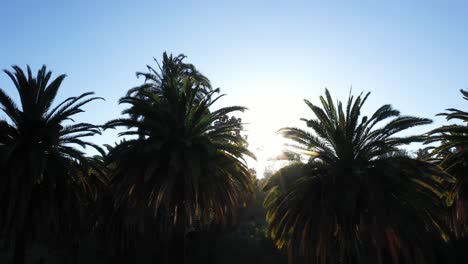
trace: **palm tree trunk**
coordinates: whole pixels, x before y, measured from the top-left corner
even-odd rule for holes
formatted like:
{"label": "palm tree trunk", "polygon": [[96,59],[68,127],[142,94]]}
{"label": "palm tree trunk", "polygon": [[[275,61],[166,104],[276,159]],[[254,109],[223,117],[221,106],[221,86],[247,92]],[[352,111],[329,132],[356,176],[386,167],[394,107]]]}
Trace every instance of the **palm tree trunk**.
{"label": "palm tree trunk", "polygon": [[23,264],[25,263],[26,245],[26,234],[23,227],[23,230],[17,234],[14,244],[13,261],[14,264]]}
{"label": "palm tree trunk", "polygon": [[186,214],[184,206],[179,206],[179,208],[183,208],[179,211],[178,209],[177,215],[175,231],[172,240],[170,254],[169,259],[170,263],[181,264],[185,264],[189,263],[187,259],[186,253],[185,228],[186,222],[186,218],[185,214]]}

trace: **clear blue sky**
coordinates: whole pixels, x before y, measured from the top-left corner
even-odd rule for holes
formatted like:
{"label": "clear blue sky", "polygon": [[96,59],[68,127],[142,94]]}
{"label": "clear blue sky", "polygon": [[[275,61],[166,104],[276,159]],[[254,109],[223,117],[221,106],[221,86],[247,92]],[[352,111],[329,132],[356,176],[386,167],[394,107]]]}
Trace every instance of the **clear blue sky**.
{"label": "clear blue sky", "polygon": [[[134,73],[145,69],[145,64],[153,64],[152,57],[160,58],[163,51],[186,54],[189,62],[193,63],[228,95],[218,106],[237,104],[249,107],[250,111],[244,116],[254,148],[270,143],[267,139],[277,128],[287,125],[296,125],[299,118],[311,116],[301,100],[305,97],[315,102],[326,86],[338,97],[345,99],[352,85],[354,92],[367,91],[373,92],[366,109],[372,110],[385,103],[390,103],[405,114],[434,118],[438,126],[444,121],[433,116],[449,107],[467,108],[458,91],[468,87],[468,5],[466,1],[276,1],[115,1],[44,1],[2,0],[0,7],[0,69],[9,68],[13,63],[22,66],[29,64],[36,70],[44,63],[57,74],[66,73],[68,77],[61,88],[60,99],[87,91],[94,91],[107,101],[89,104],[78,120],[88,122],[101,123],[118,116],[122,107],[117,105],[117,101],[129,88],[141,83]],[[13,86],[3,73],[0,77],[0,86],[13,94]],[[111,143],[117,140],[112,132],[94,140],[101,143]],[[418,131],[425,132],[433,126],[428,126]]]}

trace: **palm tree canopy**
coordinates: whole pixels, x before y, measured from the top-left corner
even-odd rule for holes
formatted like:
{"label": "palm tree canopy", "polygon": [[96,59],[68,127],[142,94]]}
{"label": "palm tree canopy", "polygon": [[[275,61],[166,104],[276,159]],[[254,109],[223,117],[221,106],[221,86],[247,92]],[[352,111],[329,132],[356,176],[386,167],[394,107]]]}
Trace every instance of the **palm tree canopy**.
{"label": "palm tree canopy", "polygon": [[[234,132],[241,128],[242,123],[218,122],[226,115],[236,111],[244,111],[245,107],[235,106],[222,108],[215,111],[209,109],[221,96],[216,96],[220,89],[211,89],[208,80],[191,66],[182,62],[183,56],[172,57],[164,54],[160,72],[151,71],[146,83],[138,89],[134,89],[125,97],[121,98],[120,102],[131,106],[122,112],[129,117],[114,120],[107,123],[105,127],[127,127],[120,135],[133,137],[118,144],[109,154],[109,162],[114,162],[117,167],[112,180],[118,196],[117,203],[128,202],[135,205],[154,208],[154,214],[167,222],[167,226],[173,225],[178,217],[186,219],[185,224],[188,228],[197,224],[208,225],[213,222],[226,222],[234,209],[242,205],[252,189],[251,176],[244,160],[244,156],[254,156],[246,148],[245,139]],[[190,69],[190,75],[186,71],[180,69]]]}
{"label": "palm tree canopy", "polygon": [[205,95],[213,89],[208,78],[199,72],[193,64],[183,62],[186,56],[182,54],[174,57],[172,54],[168,55],[165,51],[163,54],[163,61],[162,66],[155,58],[154,60],[159,68],[156,69],[149,65],[146,66],[148,71],[146,72],[136,72],[136,77],[144,77],[145,83],[129,90],[127,95],[134,95],[138,96],[139,93],[144,92],[148,92],[165,96],[164,93],[165,90],[160,88],[172,85],[181,87],[185,79],[190,79],[197,83],[198,91],[196,95],[197,99]]}
{"label": "palm tree canopy", "polygon": [[[461,121],[463,124],[446,125],[439,128],[433,130],[429,132],[430,137],[428,139],[426,143],[441,142],[440,146],[434,149],[434,154],[440,154],[445,153],[450,151],[454,148],[465,148],[468,143],[468,112],[452,108],[447,109],[448,113],[441,113],[437,115],[442,116],[446,116],[447,121],[454,120]],[[460,90],[465,100],[468,100],[468,91]]]}
{"label": "palm tree canopy", "polygon": [[[451,222],[452,231],[458,236],[465,236],[468,232],[468,156],[468,112],[452,108],[446,111],[449,111],[438,115],[445,116],[448,121],[453,120],[463,122],[459,124],[446,125],[428,132],[429,137],[426,143],[439,143],[438,147],[434,147],[432,152],[441,165],[447,172],[456,177],[457,183],[452,192],[455,200]],[[460,90],[465,100],[468,100],[468,91]]]}
{"label": "palm tree canopy", "polygon": [[406,263],[431,262],[431,251],[425,250],[430,248],[434,232],[438,237],[446,235],[434,216],[442,212],[446,206],[447,190],[452,181],[438,166],[403,155],[398,154],[400,146],[425,140],[423,136],[398,136],[398,133],[409,128],[430,123],[429,119],[407,116],[403,116],[389,105],[382,106],[370,116],[361,116],[361,110],[370,93],[354,97],[350,95],[345,109],[341,102],[334,103],[328,90],[325,90],[325,97],[320,97],[321,107],[304,100],[317,118],[311,119],[302,119],[313,132],[289,127],[278,131],[284,136],[294,142],[290,146],[309,159],[306,163],[296,162],[281,169],[271,177],[263,189],[269,191],[264,203],[268,210],[269,233],[279,247],[287,247],[292,260],[301,260],[311,263],[383,263],[387,255],[396,263],[402,258]]}
{"label": "palm tree canopy", "polygon": [[86,123],[70,123],[74,115],[83,111],[81,107],[89,102],[100,98],[91,97],[92,93],[85,93],[76,97],[71,97],[53,107],[54,100],[65,76],[61,75],[51,80],[52,73],[43,66],[34,77],[31,70],[27,66],[27,73],[17,66],[13,66],[13,71],[4,70],[13,83],[19,95],[20,107],[16,105],[14,101],[4,90],[0,88],[0,108],[8,119],[0,122],[0,167],[2,171],[0,179],[0,226],[3,234],[8,235],[17,233],[32,221],[42,222],[48,226],[61,228],[60,217],[77,212],[77,207],[71,207],[69,202],[74,203],[75,195],[72,186],[80,185],[83,173],[79,173],[90,162],[81,150],[76,149],[73,145],[84,147],[89,146],[101,150],[94,144],[82,139],[100,133],[99,127]]}

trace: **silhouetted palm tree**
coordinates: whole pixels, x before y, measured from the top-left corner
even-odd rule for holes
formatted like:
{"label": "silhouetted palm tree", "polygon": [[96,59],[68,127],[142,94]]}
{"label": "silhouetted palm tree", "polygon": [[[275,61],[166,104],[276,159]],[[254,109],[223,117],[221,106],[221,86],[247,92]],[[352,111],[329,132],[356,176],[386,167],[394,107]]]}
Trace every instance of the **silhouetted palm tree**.
{"label": "silhouetted palm tree", "polygon": [[400,154],[398,147],[404,144],[424,140],[423,136],[397,136],[396,134],[412,127],[431,123],[429,119],[406,116],[402,116],[389,105],[381,106],[371,117],[361,116],[362,107],[369,95],[349,96],[345,110],[341,102],[335,105],[327,89],[324,97],[320,97],[322,108],[304,100],[317,119],[302,119],[312,131],[312,133],[296,128],[285,128],[280,130],[281,134],[295,142],[292,147],[308,158],[308,163],[296,162],[279,170],[265,185],[265,190],[270,190],[264,202],[268,212],[269,233],[276,242],[278,247],[286,247],[292,261],[311,263],[387,263],[390,259],[395,263],[430,263],[434,261],[431,249],[432,243],[436,239],[446,235],[433,216],[443,213],[446,207],[445,200],[450,179],[438,166]]}
{"label": "silhouetted palm tree", "polygon": [[[174,247],[171,252],[171,262],[180,263],[184,261],[184,238],[188,231],[197,227],[207,227],[213,223],[223,223],[228,221],[230,216],[235,209],[242,205],[252,189],[251,177],[243,156],[254,156],[245,148],[245,140],[234,132],[242,125],[238,123],[219,123],[221,118],[234,111],[245,111],[244,107],[237,106],[222,108],[213,112],[209,108],[222,96],[214,97],[220,89],[211,89],[207,78],[196,71],[195,67],[184,63],[182,55],[175,57],[164,55],[161,72],[151,71],[151,77],[145,76],[147,82],[142,87],[133,89],[119,102],[131,106],[122,113],[129,114],[128,118],[117,119],[107,123],[107,127],[125,127],[129,129],[119,135],[133,137],[118,144],[109,154],[109,161],[116,163],[116,169],[112,179],[116,191],[117,203],[131,205],[136,208],[147,207],[153,208],[153,214],[165,231],[172,233]],[[184,69],[190,69],[189,74]]]}
{"label": "silhouetted palm tree", "polygon": [[50,82],[52,73],[43,66],[34,78],[28,65],[27,75],[18,66],[13,66],[14,72],[6,71],[18,91],[21,107],[20,109],[2,88],[0,91],[0,103],[1,109],[7,116],[7,121],[0,122],[0,167],[2,172],[0,179],[0,222],[1,234],[7,238],[15,241],[15,263],[23,263],[27,240],[40,234],[51,231],[62,237],[72,232],[79,223],[77,215],[80,211],[76,193],[77,187],[82,187],[83,180],[89,160],[83,154],[72,145],[78,145],[82,147],[90,146],[99,150],[99,147],[82,139],[100,132],[98,127],[88,123],[65,124],[66,120],[71,120],[72,116],[83,111],[81,107],[87,103],[99,98],[89,96],[93,93],[86,93],[76,97],[71,97],[52,108],[53,101],[66,75],[61,75]]}
{"label": "silhouetted palm tree", "polygon": [[[457,185],[453,192],[455,201],[453,208],[452,220],[451,221],[452,229],[456,236],[464,236],[468,231],[468,148],[468,112],[463,111],[451,108],[447,109],[448,113],[443,113],[438,115],[445,116],[447,120],[455,120],[463,122],[463,124],[446,125],[431,131],[427,143],[439,142],[441,144],[433,149],[435,156],[440,162],[441,166],[447,170],[447,172],[456,177],[457,181]],[[461,90],[465,100],[468,100],[468,92]]]}

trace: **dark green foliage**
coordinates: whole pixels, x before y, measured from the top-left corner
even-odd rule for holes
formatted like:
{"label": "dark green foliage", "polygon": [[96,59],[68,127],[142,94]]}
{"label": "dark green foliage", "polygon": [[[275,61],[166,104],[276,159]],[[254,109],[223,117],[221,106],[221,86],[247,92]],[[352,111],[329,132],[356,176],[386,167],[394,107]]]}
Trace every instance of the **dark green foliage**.
{"label": "dark green foliage", "polygon": [[277,250],[272,240],[268,238],[266,221],[265,217],[266,211],[262,204],[266,194],[260,190],[263,180],[255,180],[255,194],[247,204],[247,206],[240,209],[238,211],[235,223],[231,226],[227,228],[213,228],[209,231],[199,232],[195,232],[191,235],[190,246],[190,250],[192,262],[210,264],[222,263],[229,264],[243,263],[247,264],[251,263],[260,264],[287,264],[287,257],[285,253]]}
{"label": "dark green foliage", "polygon": [[288,249],[291,261],[310,263],[386,263],[391,260],[395,263],[435,263],[433,248],[436,240],[447,236],[435,217],[444,213],[452,178],[435,165],[398,154],[400,145],[421,141],[425,138],[418,136],[401,137],[396,134],[411,127],[431,123],[428,119],[403,116],[389,105],[381,106],[371,117],[361,116],[361,109],[369,94],[356,97],[350,96],[345,109],[340,101],[336,107],[327,89],[324,97],[320,97],[322,106],[317,106],[305,100],[317,119],[303,119],[313,133],[295,128],[285,128],[279,131],[286,137],[293,140],[298,151],[309,158],[307,163],[296,162],[280,170],[270,178],[264,189],[270,191],[265,201],[268,212],[269,233],[279,247]]}
{"label": "dark green foliage", "polygon": [[18,66],[13,66],[14,72],[4,71],[10,78],[19,94],[21,108],[17,106],[4,90],[0,88],[0,107],[9,120],[0,122],[0,168],[2,172],[0,179],[0,227],[1,235],[13,241],[19,241],[22,247],[33,238],[46,238],[50,243],[54,238],[70,241],[70,235],[79,231],[81,209],[79,198],[84,186],[87,169],[91,164],[89,159],[73,145],[83,147],[89,146],[99,150],[98,146],[82,139],[100,133],[99,127],[85,123],[71,123],[73,116],[84,111],[80,108],[89,102],[100,98],[90,96],[94,93],[86,93],[76,97],[71,97],[52,108],[53,102],[65,75],[61,75],[55,79],[51,80],[52,73],[43,66],[34,77],[28,65],[27,75]]}
{"label": "dark green foliage", "polygon": [[[468,231],[468,153],[467,149],[468,145],[468,112],[463,111],[451,108],[447,109],[448,113],[443,113],[438,115],[445,116],[448,121],[453,120],[461,121],[461,124],[446,125],[431,131],[426,143],[432,143],[436,142],[440,144],[433,149],[434,156],[440,163],[443,168],[457,179],[457,184],[453,191],[454,204],[450,221],[451,229],[457,237],[465,236]],[[461,90],[464,99],[468,101],[468,92]]]}
{"label": "dark green foliage", "polygon": [[[144,75],[147,81],[141,87],[132,89],[119,103],[130,105],[123,113],[126,117],[107,122],[106,128],[121,127],[128,128],[119,136],[129,136],[109,152],[108,161],[115,164],[112,179],[116,206],[133,210],[131,216],[138,212],[153,215],[152,222],[163,233],[174,233],[169,237],[182,238],[192,229],[199,230],[209,228],[212,224],[228,224],[234,212],[246,202],[252,191],[252,185],[250,173],[245,164],[244,157],[254,155],[247,150],[245,139],[234,132],[241,128],[242,123],[220,122],[227,115],[235,111],[245,111],[244,107],[236,106],[223,108],[213,111],[209,108],[222,96],[216,96],[220,89],[211,89],[207,78],[197,72],[192,65],[183,63],[184,56],[171,57],[164,54],[160,73],[150,68],[150,73]],[[173,243],[186,243],[182,239]],[[183,255],[183,252],[173,253]]]}

